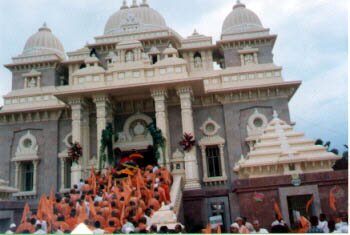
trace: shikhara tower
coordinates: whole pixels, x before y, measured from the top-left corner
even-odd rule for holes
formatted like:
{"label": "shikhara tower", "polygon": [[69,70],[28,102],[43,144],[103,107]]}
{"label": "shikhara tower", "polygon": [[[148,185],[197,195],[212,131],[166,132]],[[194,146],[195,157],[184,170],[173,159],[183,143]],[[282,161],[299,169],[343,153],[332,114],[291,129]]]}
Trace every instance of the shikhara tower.
{"label": "shikhara tower", "polygon": [[[144,0],[140,3],[134,0],[130,6],[124,1],[121,7],[107,20],[103,35],[95,37],[95,42],[72,52],[65,52],[63,45],[46,23],[26,42],[23,52],[5,66],[12,72],[12,90],[4,98],[4,107],[0,110],[1,154],[0,178],[7,181],[9,186],[0,186],[7,195],[17,190],[11,197],[12,202],[6,206],[10,216],[16,215],[15,204],[21,201],[36,203],[40,195],[49,192],[52,186],[59,191],[65,192],[82,177],[86,176],[92,166],[98,167],[100,155],[101,133],[108,123],[112,123],[118,139],[113,145],[124,153],[137,150],[151,158],[153,141],[146,127],[154,118],[166,141],[164,148],[159,149],[161,157],[158,163],[171,169],[176,178],[172,193],[173,205],[178,211],[178,219],[187,221],[188,231],[207,223],[209,217],[218,214],[222,215],[225,229],[239,212],[245,202],[237,190],[240,181],[234,169],[238,171],[254,159],[244,160],[246,155],[253,156],[256,143],[260,141],[275,111],[287,126],[292,125],[289,114],[288,103],[300,85],[301,81],[284,81],[281,67],[274,64],[272,51],[277,37],[265,28],[256,14],[238,1],[223,23],[220,41],[213,42],[212,38],[196,32],[185,38],[167,26],[165,18]],[[83,146],[83,157],[77,166],[67,160],[69,146],[76,141]],[[181,151],[179,143],[185,133],[191,133],[198,143],[189,151]],[[332,155],[322,167],[329,171],[337,156]],[[328,172],[330,179],[337,177],[340,186],[345,181],[342,175],[333,176],[333,172]],[[269,193],[270,196],[282,201],[276,193]],[[256,186],[245,192],[254,192],[260,188]],[[317,184],[312,192],[318,195]],[[261,218],[263,224],[270,220]],[[325,209],[318,204],[318,211]],[[296,192],[290,189],[289,196]],[[288,214],[288,205],[283,211]],[[316,181],[305,182],[314,185]],[[288,163],[293,164],[292,158]]]}

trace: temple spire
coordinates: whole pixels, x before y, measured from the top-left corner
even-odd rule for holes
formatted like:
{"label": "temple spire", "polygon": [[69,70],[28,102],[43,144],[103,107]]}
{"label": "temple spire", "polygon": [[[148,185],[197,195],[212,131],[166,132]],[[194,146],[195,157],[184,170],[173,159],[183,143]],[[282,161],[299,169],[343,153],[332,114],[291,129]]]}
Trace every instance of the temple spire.
{"label": "temple spire", "polygon": [[126,0],[123,0],[123,4],[120,9],[122,10],[123,9],[127,9],[128,8]]}
{"label": "temple spire", "polygon": [[133,0],[133,2],[131,6],[131,8],[135,8],[138,7],[137,0]]}
{"label": "temple spire", "polygon": [[142,7],[149,7],[149,6],[147,2],[147,0],[142,0],[142,3],[139,5]]}

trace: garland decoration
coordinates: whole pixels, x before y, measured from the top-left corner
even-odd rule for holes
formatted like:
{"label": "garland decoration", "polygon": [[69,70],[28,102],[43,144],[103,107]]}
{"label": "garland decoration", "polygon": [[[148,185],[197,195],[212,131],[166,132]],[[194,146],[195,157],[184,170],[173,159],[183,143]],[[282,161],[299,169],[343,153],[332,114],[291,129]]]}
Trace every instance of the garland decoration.
{"label": "garland decoration", "polygon": [[[153,121],[147,127],[153,139],[153,145],[156,158],[158,161],[160,158],[161,154],[158,149],[159,149],[160,146],[164,154],[165,150],[165,139],[162,134],[162,132],[161,130],[157,128],[156,123],[157,122]],[[165,162],[165,159],[164,160]]]}
{"label": "garland decoration", "polygon": [[83,154],[82,152],[82,148],[80,144],[77,142],[73,143],[72,146],[68,149],[68,153],[69,159],[73,162],[77,163],[78,165],[79,158],[81,158]]}
{"label": "garland decoration", "polygon": [[[106,161],[111,165],[114,164],[113,146],[113,127],[111,123],[109,123],[105,126],[107,127],[102,131],[101,138],[100,155],[100,171],[102,167]],[[106,152],[107,149],[107,154]]]}
{"label": "garland decoration", "polygon": [[184,134],[181,141],[179,143],[182,147],[184,151],[189,152],[193,147],[196,143],[196,142],[193,135],[189,133],[184,133]]}

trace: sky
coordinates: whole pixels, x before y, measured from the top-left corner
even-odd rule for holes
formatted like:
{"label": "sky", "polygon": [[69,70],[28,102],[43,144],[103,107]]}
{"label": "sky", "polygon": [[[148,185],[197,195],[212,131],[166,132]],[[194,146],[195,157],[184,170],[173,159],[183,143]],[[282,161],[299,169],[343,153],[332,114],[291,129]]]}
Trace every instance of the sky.
{"label": "sky", "polygon": [[[274,61],[276,65],[283,66],[283,76],[286,81],[301,80],[303,83],[291,101],[290,106],[291,120],[296,123],[295,130],[305,132],[306,136],[313,139],[321,138],[326,141],[331,141],[332,147],[344,151],[343,144],[348,143],[348,39],[347,0],[342,0],[240,0],[250,9],[257,13],[265,27],[271,29],[271,33],[279,35],[274,50]],[[11,62],[11,58],[21,53],[27,40],[45,21],[62,43],[67,51],[71,51],[81,48],[88,42],[94,42],[94,37],[103,34],[104,26],[110,16],[121,7],[122,0],[0,0],[0,64],[3,65]],[[168,25],[184,37],[190,36],[195,28],[200,33],[213,37],[214,42],[220,39],[222,22],[231,11],[236,0],[148,0],[149,4],[164,16]],[[11,89],[11,73],[4,67],[0,66],[0,96],[7,94]],[[0,107],[4,99],[0,98]]]}

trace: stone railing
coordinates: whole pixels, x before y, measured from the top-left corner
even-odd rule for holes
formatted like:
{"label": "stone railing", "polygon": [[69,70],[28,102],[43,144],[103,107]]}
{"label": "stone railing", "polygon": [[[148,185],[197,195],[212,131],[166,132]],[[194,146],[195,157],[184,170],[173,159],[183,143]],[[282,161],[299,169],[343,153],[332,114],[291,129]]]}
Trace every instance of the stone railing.
{"label": "stone railing", "polygon": [[182,199],[183,193],[183,188],[184,184],[183,180],[183,176],[179,175],[175,175],[173,179],[173,185],[172,185],[170,194],[171,198],[170,208],[174,208],[173,209],[175,212],[177,218],[178,218],[181,206]]}

